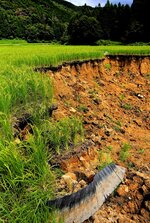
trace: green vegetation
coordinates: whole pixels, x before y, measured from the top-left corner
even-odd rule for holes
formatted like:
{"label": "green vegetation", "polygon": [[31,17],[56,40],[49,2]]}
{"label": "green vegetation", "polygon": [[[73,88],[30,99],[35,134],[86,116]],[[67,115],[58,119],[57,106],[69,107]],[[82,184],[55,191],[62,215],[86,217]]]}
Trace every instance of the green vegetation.
{"label": "green vegetation", "polygon": [[46,41],[59,41],[63,38],[65,38],[65,32],[67,24],[71,15],[75,12],[77,7],[68,2],[60,0],[36,0],[38,1],[30,0],[17,0],[14,2],[10,0],[4,0],[0,2],[0,38],[6,38],[8,39],[19,38],[28,40],[29,42]]}
{"label": "green vegetation", "polygon": [[106,148],[110,151],[114,150],[113,149],[113,147],[111,145]]}
{"label": "green vegetation", "polygon": [[89,111],[88,107],[86,105],[82,104],[78,106],[78,111],[80,112],[84,112],[85,113]]}
{"label": "green vegetation", "polygon": [[150,81],[150,74],[147,74],[147,77]]}
{"label": "green vegetation", "polygon": [[111,67],[111,64],[105,64],[105,69],[108,71],[110,71]]}
{"label": "green vegetation", "polygon": [[117,41],[105,40],[101,39],[96,42],[97,45],[106,46],[113,46],[122,45],[122,43]]}
{"label": "green vegetation", "polygon": [[132,105],[127,103],[125,104],[123,104],[122,107],[123,108],[126,110],[131,110],[132,109]]}
{"label": "green vegetation", "polygon": [[[91,43],[95,43],[97,39],[99,39],[101,36],[101,29],[100,25],[96,19],[96,18],[90,16],[77,14],[73,17],[72,18],[69,24],[68,29],[68,34],[70,38],[69,41],[69,43],[73,44],[90,45]],[[84,36],[83,34],[84,32]],[[91,28],[88,28],[89,27]]]}
{"label": "green vegetation", "polygon": [[131,145],[127,143],[124,143],[121,148],[120,155],[120,160],[124,162],[125,161],[126,161],[129,155],[129,152],[131,148]]}
{"label": "green vegetation", "polygon": [[[57,153],[69,148],[70,145],[74,145],[79,141],[83,141],[83,129],[81,120],[74,117],[61,120],[56,123],[48,118],[47,109],[51,106],[53,99],[53,89],[50,77],[46,74],[34,72],[35,65],[42,66],[45,64],[57,64],[57,62],[62,60],[62,56],[57,58],[54,53],[58,48],[63,49],[59,46],[37,45],[14,45],[14,41],[11,46],[9,41],[5,41],[5,45],[0,45],[0,54],[1,58],[0,65],[0,125],[0,175],[1,179],[0,186],[0,221],[5,222],[49,222],[51,213],[49,209],[45,204],[47,200],[55,197],[55,177],[57,173],[48,163],[54,153]],[[29,127],[24,140],[20,129],[16,127],[19,120],[27,115],[31,115],[32,120]],[[53,55],[57,60],[50,60]],[[53,222],[55,217],[53,216],[51,222]],[[16,131],[18,134],[15,136]],[[43,52],[43,57],[41,56]]]}
{"label": "green vegetation", "polygon": [[7,45],[18,44],[22,45],[23,44],[27,44],[27,41],[19,39],[1,39],[0,41],[0,45]]}
{"label": "green vegetation", "polygon": [[0,174],[1,178],[0,185],[0,218],[1,222],[25,222],[23,223],[32,222],[48,222],[49,211],[45,204],[48,199],[53,196],[54,186],[54,175],[51,170],[47,162],[48,156],[44,142],[42,139],[38,129],[35,129],[35,133],[27,142],[23,142],[18,145],[15,144],[15,142],[7,142],[7,146],[1,144],[0,149]]}
{"label": "green vegetation", "polygon": [[99,163],[98,170],[102,170],[104,168],[108,165],[112,163],[113,163],[112,153],[113,151],[113,146],[110,145],[108,146],[102,150],[99,151]]}
{"label": "green vegetation", "polygon": [[98,167],[98,170],[101,170],[111,163],[113,162],[110,151],[112,150],[109,150],[110,148],[108,149],[109,151],[108,152],[100,151],[99,154],[99,163],[100,163]]}
{"label": "green vegetation", "polygon": [[116,132],[120,132],[123,133],[124,131],[122,128],[122,123],[118,120],[119,121],[114,121],[115,126],[114,124],[113,128]]}
{"label": "green vegetation", "polygon": [[146,151],[145,150],[141,148],[141,149],[138,150],[139,153],[142,154]]}
{"label": "green vegetation", "polygon": [[120,94],[119,97],[120,101],[123,101],[125,98],[126,97],[125,94]]}
{"label": "green vegetation", "polygon": [[69,148],[70,145],[75,145],[80,141],[82,141],[84,135],[83,132],[83,128],[81,120],[73,117],[71,118],[66,118],[57,122],[45,122],[41,127],[43,130],[43,135],[48,147],[50,148],[51,152],[57,151],[55,152],[59,153],[64,150]]}
{"label": "green vegetation", "polygon": [[8,0],[0,0],[0,39],[11,39],[15,38],[24,39],[30,42],[60,42],[64,44],[85,44],[96,45],[94,44],[103,45],[120,45],[121,43],[128,44],[142,45],[146,43],[148,45],[150,41],[149,20],[150,0],[133,0],[132,6],[120,4],[111,4],[109,0],[107,1],[105,6],[103,8],[99,3],[98,7],[93,8],[86,5],[78,7],[64,0],[14,0],[16,1]]}

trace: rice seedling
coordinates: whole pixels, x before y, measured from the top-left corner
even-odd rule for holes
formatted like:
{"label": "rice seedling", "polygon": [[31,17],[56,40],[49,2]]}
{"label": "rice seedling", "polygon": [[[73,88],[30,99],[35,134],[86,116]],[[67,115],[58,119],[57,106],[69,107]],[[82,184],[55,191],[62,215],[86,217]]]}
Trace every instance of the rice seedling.
{"label": "rice seedling", "polygon": [[57,122],[51,122],[47,121],[41,126],[43,133],[42,133],[47,143],[48,148],[54,153],[59,153],[63,150],[69,149],[70,144],[71,145],[75,145],[80,141],[82,141],[84,136],[82,122],[80,119],[73,117],[69,118],[66,118],[61,120]]}
{"label": "rice seedling", "polygon": [[0,174],[1,178],[0,185],[0,219],[5,222],[48,222],[49,218],[49,211],[45,205],[46,200],[53,196],[53,191],[54,177],[52,172],[47,162],[47,153],[45,149],[44,143],[38,130],[36,128],[34,136],[27,142],[17,145],[13,142],[9,143],[7,147],[5,146],[1,147],[0,152]]}

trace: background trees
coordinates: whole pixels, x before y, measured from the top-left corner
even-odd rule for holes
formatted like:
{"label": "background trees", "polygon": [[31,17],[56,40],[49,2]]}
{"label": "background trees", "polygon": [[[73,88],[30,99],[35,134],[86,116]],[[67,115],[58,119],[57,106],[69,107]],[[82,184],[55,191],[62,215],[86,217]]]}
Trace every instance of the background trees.
{"label": "background trees", "polygon": [[132,19],[138,23],[139,23],[139,24],[141,28],[140,32],[141,30],[140,40],[143,41],[150,41],[150,27],[149,23],[150,19],[150,1],[148,0],[133,0],[132,9],[133,16]]}
{"label": "background trees", "polygon": [[82,17],[79,13],[78,15],[74,16],[71,20],[68,27],[68,34],[70,38],[69,40],[71,44],[76,44],[83,45],[94,44],[100,37],[101,39],[101,28],[99,22],[95,19],[97,18],[91,17],[86,16],[88,15],[82,15]]}
{"label": "background trees", "polygon": [[61,0],[17,0],[13,1],[9,0],[0,0],[0,39],[5,38],[20,38],[25,39],[30,42],[47,41],[49,42],[54,41],[58,41],[62,43],[77,44],[94,44],[99,39],[118,41],[125,43],[140,41],[150,42],[149,16],[150,6],[150,0],[133,0],[132,6],[117,4],[111,4],[109,0],[108,0],[104,8],[100,6],[93,8],[86,5],[78,7],[68,2]]}

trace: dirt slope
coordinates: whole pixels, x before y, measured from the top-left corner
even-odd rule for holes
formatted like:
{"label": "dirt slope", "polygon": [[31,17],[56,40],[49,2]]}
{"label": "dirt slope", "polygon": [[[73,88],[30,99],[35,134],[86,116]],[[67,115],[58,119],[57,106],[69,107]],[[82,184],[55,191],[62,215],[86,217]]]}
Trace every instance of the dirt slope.
{"label": "dirt slope", "polygon": [[[59,119],[63,117],[73,115],[82,117],[85,130],[85,138],[89,140],[93,143],[94,150],[92,150],[91,157],[94,161],[92,166],[90,163],[90,155],[78,151],[67,155],[67,158],[62,159],[62,168],[67,172],[81,171],[85,173],[92,171],[96,172],[96,166],[101,166],[112,160],[116,163],[127,168],[127,173],[125,181],[95,215],[90,218],[87,222],[117,222],[121,223],[125,222],[150,222],[150,96],[150,57],[126,56],[113,56],[100,60],[77,62],[78,63],[65,64],[56,71],[48,71],[54,82],[55,97],[58,104],[58,110],[54,112],[54,119]],[[129,154],[126,153],[124,158],[120,158],[121,151],[124,144],[130,147]]]}

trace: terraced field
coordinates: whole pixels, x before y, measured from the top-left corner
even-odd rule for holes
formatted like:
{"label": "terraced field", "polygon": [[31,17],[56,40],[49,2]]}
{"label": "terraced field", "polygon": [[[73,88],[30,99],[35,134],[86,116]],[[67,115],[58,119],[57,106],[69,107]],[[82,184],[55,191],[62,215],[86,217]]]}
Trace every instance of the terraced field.
{"label": "terraced field", "polygon": [[[148,202],[144,196],[149,195],[149,186],[145,182],[149,169],[149,80],[150,69],[149,62],[150,47],[118,46],[114,47],[78,46],[64,46],[40,44],[14,43],[6,42],[0,45],[0,160],[0,222],[55,222],[55,214],[45,205],[46,201],[58,195],[58,183],[64,172],[76,171],[74,165],[71,169],[61,167],[62,164],[69,165],[70,153],[74,148],[79,147],[87,140],[92,140],[98,156],[94,170],[90,166],[90,171],[96,171],[111,162],[126,166],[129,170],[125,184],[132,190],[130,186],[133,182],[133,174],[147,174],[139,177],[143,180],[143,184],[138,182],[137,191],[145,184],[147,192],[143,192],[141,201],[132,211],[136,216],[135,222],[144,222],[144,218],[149,221],[147,206],[141,202]],[[127,219],[134,220],[132,214],[127,212],[126,207],[134,205],[136,199],[133,195],[133,204],[126,204],[126,197],[131,197],[131,194],[124,195],[121,201],[113,197],[108,205],[114,208],[115,214],[120,212],[119,207],[114,207],[113,198],[126,205],[120,219],[126,214]],[[63,71],[61,66],[54,68],[64,62],[77,61],[83,62],[72,62],[71,66],[66,64]],[[103,211],[103,222],[116,222],[107,219]],[[79,169],[86,172],[86,168],[80,164]],[[63,160],[63,155],[68,156],[67,162]],[[120,59],[116,58],[121,54],[126,55]],[[65,193],[68,186],[63,182]],[[117,55],[110,59],[108,55]],[[61,162],[55,162],[58,157]],[[108,207],[106,202],[105,213]],[[140,206],[143,211],[139,212]],[[99,214],[97,218],[100,223]],[[92,221],[96,221],[96,216]]]}

